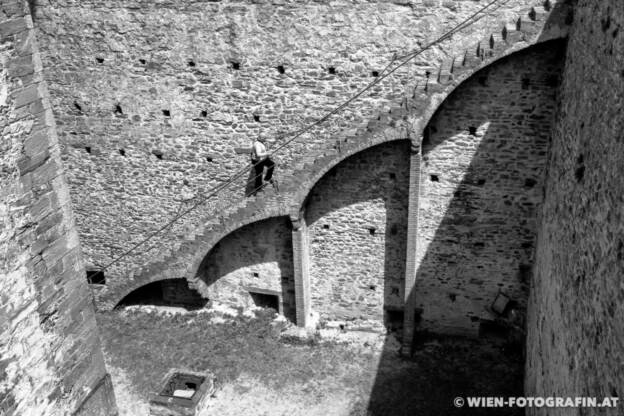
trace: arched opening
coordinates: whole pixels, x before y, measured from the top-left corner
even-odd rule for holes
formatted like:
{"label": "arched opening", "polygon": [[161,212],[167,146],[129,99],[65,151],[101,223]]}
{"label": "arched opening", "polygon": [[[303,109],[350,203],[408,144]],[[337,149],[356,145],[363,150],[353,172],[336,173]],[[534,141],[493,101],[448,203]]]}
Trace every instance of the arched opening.
{"label": "arched opening", "polygon": [[120,308],[133,305],[171,306],[182,307],[188,310],[194,310],[203,308],[207,304],[208,299],[201,296],[196,290],[189,288],[186,279],[166,279],[147,284],[136,289],[127,295],[117,304],[115,308]]}
{"label": "arched opening", "polygon": [[204,296],[216,302],[235,307],[249,308],[254,306],[274,309],[290,320],[295,321],[295,304],[292,244],[292,231],[289,217],[276,217],[259,221],[240,227],[223,238],[206,254],[197,271],[198,288]]}

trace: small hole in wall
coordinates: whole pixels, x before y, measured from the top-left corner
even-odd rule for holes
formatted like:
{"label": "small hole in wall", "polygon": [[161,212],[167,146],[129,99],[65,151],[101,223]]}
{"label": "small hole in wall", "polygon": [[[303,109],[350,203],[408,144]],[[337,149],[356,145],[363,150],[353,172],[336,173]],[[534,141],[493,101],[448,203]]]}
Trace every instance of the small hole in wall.
{"label": "small hole in wall", "polygon": [[483,186],[486,182],[486,180],[484,179],[480,179],[477,181],[477,185],[479,186]]}
{"label": "small hole in wall", "polygon": [[372,237],[373,236],[376,234],[376,229],[374,228],[369,228],[369,233]]}
{"label": "small hole in wall", "polygon": [[124,149],[119,149],[119,153],[121,156],[125,156],[126,153]]}
{"label": "small hole in wall", "polygon": [[208,162],[213,162],[214,160],[213,156],[206,156],[207,163]]}
{"label": "small hole in wall", "polygon": [[167,117],[171,116],[170,115],[170,110],[162,110],[162,114]]}
{"label": "small hole in wall", "polygon": [[285,73],[285,69],[283,65],[278,65],[277,67],[278,73],[283,74]]}
{"label": "small hole in wall", "polygon": [[104,274],[103,271],[97,270],[87,270],[86,273],[87,282],[90,284],[98,284],[103,285],[106,283],[106,279]]}
{"label": "small hole in wall", "polygon": [[146,63],[146,60],[141,58],[140,60],[139,58],[139,62],[143,65],[147,64]]}
{"label": "small hole in wall", "polygon": [[524,186],[528,188],[530,188],[534,187],[537,183],[537,182],[535,179],[531,178],[527,178],[526,180],[525,178]]}
{"label": "small hole in wall", "polygon": [[114,113],[117,114],[123,114],[123,112],[121,107],[118,103],[115,107],[115,109]]}
{"label": "small hole in wall", "polygon": [[91,150],[92,150],[90,146],[86,146],[85,149],[86,152],[90,154],[91,154]]}
{"label": "small hole in wall", "polygon": [[333,75],[337,72],[336,71],[335,67],[329,67],[328,69],[328,73]]}
{"label": "small hole in wall", "polygon": [[449,294],[449,299],[452,301],[450,302],[455,302],[456,300],[456,294],[451,294],[453,293]]}
{"label": "small hole in wall", "polygon": [[439,178],[438,175],[432,175],[434,174],[430,175],[430,180],[433,182],[439,182]]}
{"label": "small hole in wall", "polygon": [[394,173],[389,173],[389,179],[394,180],[396,179],[396,174]]}
{"label": "small hole in wall", "polygon": [[191,67],[195,67],[196,65],[196,64],[193,60],[189,60],[188,62],[188,66]]}
{"label": "small hole in wall", "polygon": [[238,62],[231,62],[232,69],[237,70],[241,69],[240,68],[240,63]]}
{"label": "small hole in wall", "polygon": [[529,89],[530,83],[530,78],[526,77],[523,77],[521,81],[521,85],[522,89],[526,90]]}
{"label": "small hole in wall", "polygon": [[324,224],[323,227],[323,229],[328,230],[330,229],[330,225],[328,224]]}
{"label": "small hole in wall", "polygon": [[260,116],[256,114],[255,115],[254,113],[253,118],[255,122],[260,122]]}
{"label": "small hole in wall", "polygon": [[74,102],[74,106],[78,112],[82,113],[83,111],[82,112],[82,107],[76,102]]}
{"label": "small hole in wall", "polygon": [[575,171],[575,177],[577,181],[578,182],[579,182],[583,179],[585,170],[585,166],[579,166]]}
{"label": "small hole in wall", "polygon": [[476,248],[482,248],[486,245],[482,242],[475,242],[473,246]]}
{"label": "small hole in wall", "polygon": [[102,63],[104,62],[104,58],[98,57],[96,57],[96,62],[101,64]]}
{"label": "small hole in wall", "polygon": [[259,272],[253,272],[252,274],[254,278],[258,278],[259,276]]}
{"label": "small hole in wall", "polygon": [[371,74],[373,77],[377,77],[379,76],[379,72],[377,71],[372,71]]}
{"label": "small hole in wall", "polygon": [[474,126],[470,126],[468,129],[470,135],[471,135],[475,136],[477,133],[477,128]]}
{"label": "small hole in wall", "polygon": [[521,244],[521,247],[524,249],[528,249],[533,247],[533,242],[531,241],[526,241]]}
{"label": "small hole in wall", "polygon": [[398,231],[398,228],[396,224],[393,224],[390,229],[390,234],[393,235],[397,235]]}
{"label": "small hole in wall", "polygon": [[374,290],[372,291],[376,290],[376,285],[369,285],[369,290]]}
{"label": "small hole in wall", "polygon": [[203,117],[207,117],[207,113],[208,114],[206,110],[202,110],[201,112],[201,116]]}
{"label": "small hole in wall", "polygon": [[163,156],[164,153],[162,151],[158,150],[152,150],[152,152],[151,153],[155,155],[158,158],[156,159],[162,160]]}

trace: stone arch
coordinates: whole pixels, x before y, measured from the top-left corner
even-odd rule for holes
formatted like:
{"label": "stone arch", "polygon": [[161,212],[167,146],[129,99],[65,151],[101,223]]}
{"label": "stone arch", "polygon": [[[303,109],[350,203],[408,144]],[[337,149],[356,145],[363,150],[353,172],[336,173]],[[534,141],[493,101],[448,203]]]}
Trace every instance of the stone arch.
{"label": "stone arch", "polygon": [[412,142],[413,151],[418,151],[427,125],[450,96],[467,81],[475,78],[480,73],[496,64],[502,60],[527,51],[538,46],[550,43],[553,44],[566,38],[567,32],[556,26],[556,30],[545,32],[533,42],[522,42],[513,44],[508,48],[486,59],[480,64],[471,68],[467,71],[460,73],[448,84],[438,92],[427,94],[420,103],[407,111],[403,110],[399,112],[399,117],[404,117],[395,126],[378,131],[366,133],[364,139],[332,157],[328,158],[315,165],[316,169],[312,171],[306,171],[304,179],[298,181],[300,188],[294,194],[291,200],[289,212],[292,219],[299,218],[300,214],[311,191],[321,178],[336,166],[348,158],[358,153],[383,143],[408,139]]}
{"label": "stone arch", "polygon": [[99,308],[107,310],[113,309],[119,302],[132,292],[141,287],[154,282],[175,278],[185,278],[193,285],[193,279],[196,275],[201,262],[207,253],[220,241],[228,235],[240,228],[253,223],[286,215],[280,205],[269,208],[252,216],[248,216],[236,212],[221,222],[226,224],[208,235],[202,233],[195,240],[188,242],[172,255],[159,262],[154,262],[137,276],[117,284],[113,284],[100,288],[94,292]]}

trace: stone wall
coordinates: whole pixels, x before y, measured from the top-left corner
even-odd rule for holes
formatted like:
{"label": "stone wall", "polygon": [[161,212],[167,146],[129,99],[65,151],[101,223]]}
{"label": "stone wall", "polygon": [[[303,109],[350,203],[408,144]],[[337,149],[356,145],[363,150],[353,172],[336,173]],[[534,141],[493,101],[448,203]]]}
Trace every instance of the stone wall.
{"label": "stone wall", "polygon": [[[86,256],[91,265],[101,266],[171,218],[180,207],[180,199],[206,194],[202,191],[222,181],[247,163],[248,155],[243,152],[258,133],[292,131],[313,120],[372,80],[395,52],[416,47],[442,33],[484,5],[477,2],[435,0],[400,2],[370,1],[302,2],[294,1],[264,2],[195,0],[182,2],[160,1],[38,0],[36,20],[44,51],[43,59],[51,88],[71,193]],[[306,136],[279,157],[278,177],[287,175],[315,149],[335,140],[336,132],[365,126],[376,111],[400,104],[405,82],[428,70],[436,72],[439,62],[472,46],[493,32],[500,32],[502,22],[516,21],[520,9],[526,12],[527,0],[513,0],[500,10],[471,27],[466,33],[429,51],[372,92],[326,126]],[[210,203],[187,217],[187,224],[176,226],[153,241],[153,249],[139,251],[106,271],[109,281],[126,277],[135,268],[160,257],[184,235],[190,233],[214,211]],[[224,203],[243,196],[245,175],[234,188],[223,193]]]}
{"label": "stone wall", "polygon": [[544,172],[556,102],[555,98],[563,59],[564,45],[559,42],[549,42],[503,59],[476,74],[457,89],[445,102],[427,127],[423,142],[418,217],[416,284],[414,294],[421,320],[419,329],[476,335],[481,321],[497,319],[490,307],[500,291],[513,300],[517,309],[524,311],[528,292],[528,272],[533,262],[537,209],[542,200]]}
{"label": "stone wall", "polygon": [[[558,117],[554,132],[537,251],[537,255],[529,307],[526,376],[526,391],[528,396],[622,396],[624,383],[624,327],[624,288],[621,283],[624,270],[624,184],[622,177],[624,170],[624,118],[621,110],[624,103],[624,3],[616,0],[598,2],[578,0],[569,42]],[[527,414],[552,415],[614,415],[622,413],[621,409],[533,409]]]}
{"label": "stone wall", "polygon": [[2,1],[0,9],[0,126],[2,132],[0,146],[0,276],[0,415],[115,415],[116,409],[110,379],[107,375],[100,346],[91,297],[87,286],[77,233],[71,212],[68,188],[63,175],[54,122],[26,1]]}
{"label": "stone wall", "polygon": [[342,320],[364,319],[381,321],[384,317],[384,309],[402,309],[403,303],[407,210],[407,197],[409,178],[409,141],[403,140],[377,146],[350,157],[335,167],[322,178],[313,189],[306,204],[305,214],[308,227],[311,306],[323,319]]}
{"label": "stone wall", "polygon": [[234,306],[250,307],[255,303],[250,293],[270,294],[278,296],[282,303],[281,308],[285,316],[294,321],[295,310],[292,244],[292,235],[290,221],[286,216],[257,222],[240,228],[223,238],[207,255],[200,267],[195,286],[202,295],[210,300]]}

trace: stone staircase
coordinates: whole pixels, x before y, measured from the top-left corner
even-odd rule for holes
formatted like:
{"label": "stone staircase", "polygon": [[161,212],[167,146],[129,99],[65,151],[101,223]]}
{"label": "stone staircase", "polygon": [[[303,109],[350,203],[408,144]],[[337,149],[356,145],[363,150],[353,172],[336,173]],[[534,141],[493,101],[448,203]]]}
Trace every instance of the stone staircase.
{"label": "stone staircase", "polygon": [[245,198],[211,210],[220,214],[208,216],[206,221],[171,248],[157,255],[160,260],[151,262],[136,270],[122,282],[113,282],[104,290],[96,294],[98,306],[102,309],[110,309],[131,291],[150,282],[170,278],[186,277],[190,286],[202,291],[194,274],[206,253],[223,237],[244,225],[272,217],[289,215],[294,219],[298,218],[299,209],[313,186],[325,173],[342,160],[369,147],[394,140],[419,138],[432,115],[444,100],[459,84],[482,68],[503,57],[534,44],[565,37],[571,20],[569,7],[561,3],[554,5],[547,1],[541,7],[532,7],[513,24],[502,25],[499,32],[491,34],[476,45],[440,65],[436,72],[430,71],[415,79],[405,96],[393,105],[379,110],[367,121],[358,121],[355,128],[344,130],[333,140],[308,153],[294,164],[294,173],[286,178],[280,173],[280,190],[279,194],[269,187],[255,196]]}

